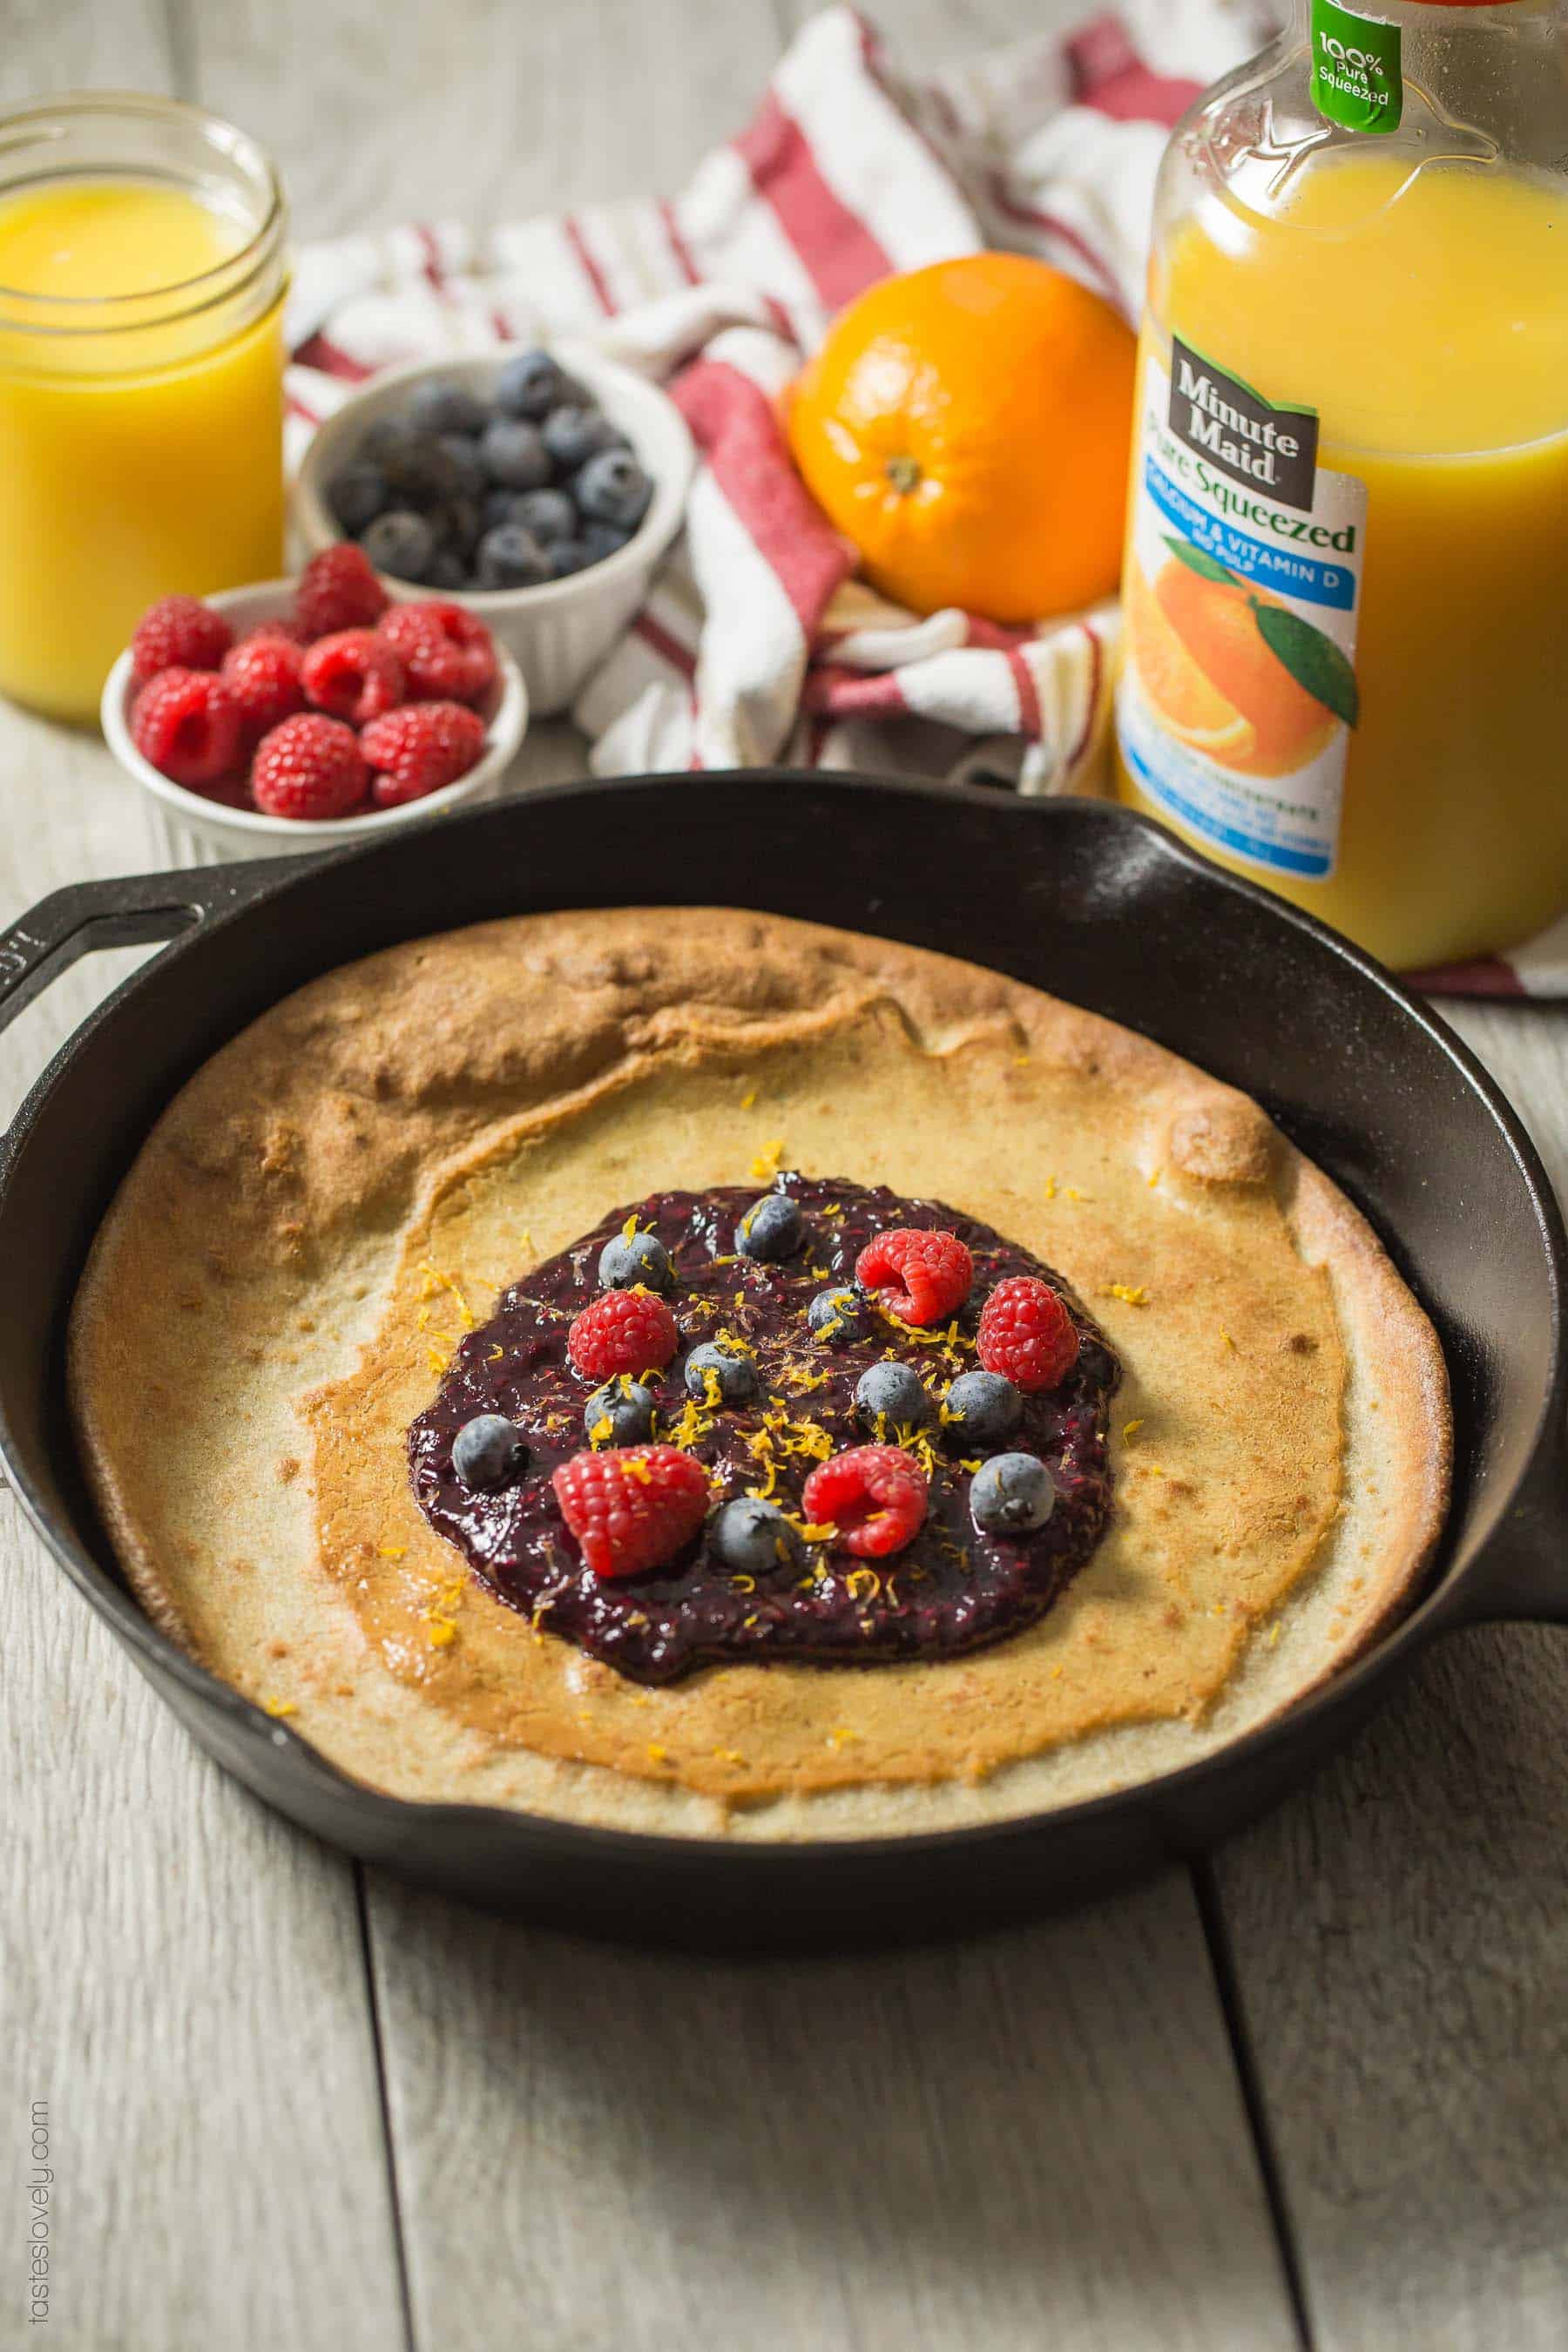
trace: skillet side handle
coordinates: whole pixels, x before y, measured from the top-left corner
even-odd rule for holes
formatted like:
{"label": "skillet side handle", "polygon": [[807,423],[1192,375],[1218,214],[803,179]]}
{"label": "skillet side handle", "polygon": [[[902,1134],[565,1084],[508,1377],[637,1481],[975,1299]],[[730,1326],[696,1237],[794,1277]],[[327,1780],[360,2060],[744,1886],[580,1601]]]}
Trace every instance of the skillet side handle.
{"label": "skillet side handle", "polygon": [[1510,1514],[1495,1534],[1480,1569],[1474,1618],[1477,1622],[1531,1622],[1568,1625],[1568,1428],[1561,1421]]}
{"label": "skillet side handle", "polygon": [[273,884],[299,868],[299,859],[277,859],[85,882],[53,892],[0,934],[0,1029],[84,953],[174,938],[261,895]]}

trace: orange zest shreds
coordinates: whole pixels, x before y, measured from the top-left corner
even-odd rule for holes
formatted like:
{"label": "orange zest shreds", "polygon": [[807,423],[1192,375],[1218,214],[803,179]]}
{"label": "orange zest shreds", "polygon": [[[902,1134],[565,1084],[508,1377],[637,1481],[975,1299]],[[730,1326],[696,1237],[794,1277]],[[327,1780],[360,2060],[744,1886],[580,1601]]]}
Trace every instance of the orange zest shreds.
{"label": "orange zest shreds", "polygon": [[838,1727],[829,1731],[826,1737],[826,1744],[835,1748],[858,1738],[859,1735],[849,1727]]}
{"label": "orange zest shreds", "polygon": [[972,1475],[977,1475],[984,1465],[980,1456],[972,1458],[961,1458],[959,1465],[960,1469]]}
{"label": "orange zest shreds", "polygon": [[777,1174],[781,1171],[785,1146],[782,1138],[766,1144],[752,1160],[750,1171],[754,1180],[764,1181]]}
{"label": "orange zest shreds", "polygon": [[1137,1465],[1140,1474],[1150,1477],[1163,1478],[1166,1474],[1162,1466],[1152,1463]]}
{"label": "orange zest shreds", "polygon": [[428,1622],[426,1632],[427,1642],[432,1648],[440,1648],[450,1644],[456,1640],[457,1627],[450,1620],[437,1619]]}
{"label": "orange zest shreds", "polygon": [[1076,1202],[1081,1202],[1090,1200],[1092,1196],[1086,1195],[1076,1188],[1068,1185],[1065,1189],[1067,1198]]}
{"label": "orange zest shreds", "polygon": [[885,1581],[884,1597],[889,1606],[895,1608],[900,1604],[894,1578],[890,1574]]}
{"label": "orange zest shreds", "polygon": [[487,1360],[493,1363],[502,1360],[504,1356],[504,1349],[499,1344],[493,1344],[487,1352]]}
{"label": "orange zest shreds", "polygon": [[620,1238],[628,1244],[636,1238],[638,1229],[637,1218],[635,1213],[626,1219],[621,1229]]}
{"label": "orange zest shreds", "polygon": [[1147,1293],[1145,1286],[1113,1283],[1104,1287],[1101,1296],[1116,1299],[1130,1306],[1142,1307],[1148,1303]]}
{"label": "orange zest shreds", "polygon": [[657,1764],[662,1764],[668,1761],[668,1750],[662,1743],[649,1741],[647,1751],[649,1760]]}
{"label": "orange zest shreds", "polygon": [[606,1412],[597,1420],[588,1433],[591,1445],[599,1449],[614,1436],[614,1423]]}
{"label": "orange zest shreds", "polygon": [[750,1110],[754,1108],[757,1100],[757,1088],[752,1087],[742,1097],[741,1100],[741,1107],[742,1110]]}
{"label": "orange zest shreds", "polygon": [[531,1257],[536,1255],[536,1247],[530,1229],[524,1228],[520,1232],[518,1245],[521,1251]]}
{"label": "orange zest shreds", "polygon": [[639,1628],[646,1626],[649,1622],[647,1612],[639,1610],[635,1610],[628,1612],[625,1622],[631,1627]]}
{"label": "orange zest shreds", "polygon": [[1062,1677],[1064,1670],[1060,1664],[1053,1666],[1051,1670],[1051,1679],[1058,1679]]}
{"label": "orange zest shreds", "polygon": [[279,1718],[296,1714],[298,1710],[296,1705],[292,1702],[278,1698],[269,1698],[262,1701],[264,1712],[270,1717]]}
{"label": "orange zest shreds", "polygon": [[1121,1433],[1123,1443],[1130,1444],[1135,1436],[1145,1426],[1142,1417],[1128,1421],[1124,1425]]}
{"label": "orange zest shreds", "polygon": [[647,1464],[635,1455],[628,1454],[623,1457],[623,1465],[626,1473],[646,1487],[652,1483],[652,1475]]}
{"label": "orange zest shreds", "polygon": [[1277,1621],[1270,1630],[1268,1645],[1271,1648],[1277,1645],[1280,1638],[1281,1629],[1280,1623]]}
{"label": "orange zest shreds", "polygon": [[742,1630],[748,1630],[760,1622],[759,1612],[752,1612],[745,1617],[742,1621]]}
{"label": "orange zest shreds", "polygon": [[427,1349],[427,1359],[432,1373],[438,1378],[444,1376],[451,1362],[451,1351],[431,1344]]}
{"label": "orange zest shreds", "polygon": [[1050,1176],[1046,1179],[1044,1196],[1047,1202],[1052,1202],[1056,1199],[1058,1191],[1058,1181],[1054,1176]]}
{"label": "orange zest shreds", "polygon": [[749,1498],[759,1501],[770,1501],[777,1490],[776,1465],[770,1455],[765,1464],[766,1477],[760,1483],[749,1486],[744,1490]]}
{"label": "orange zest shreds", "polygon": [[1237,1343],[1227,1330],[1221,1327],[1220,1337],[1226,1349],[1235,1352],[1237,1349]]}
{"label": "orange zest shreds", "polygon": [[475,1326],[475,1319],[460,1279],[437,1268],[431,1260],[421,1261],[419,1271],[424,1278],[423,1297],[429,1300],[443,1291],[455,1301],[464,1330],[471,1330]]}
{"label": "orange zest shreds", "polygon": [[390,1543],[382,1543],[377,1546],[378,1556],[389,1559],[402,1559],[406,1556],[408,1546]]}
{"label": "orange zest shreds", "polygon": [[[880,1596],[882,1590],[881,1579],[876,1571],[866,1566],[860,1566],[848,1572],[844,1579],[846,1590],[853,1600],[858,1601],[863,1599],[875,1600]],[[866,1524],[869,1524],[887,1514],[879,1512],[872,1515]]]}
{"label": "orange zest shreds", "polygon": [[713,1759],[738,1767],[743,1767],[747,1760],[742,1753],[732,1748],[716,1748],[712,1752]]}
{"label": "orange zest shreds", "polygon": [[829,1220],[841,1220],[846,1213],[843,1203],[834,1202],[824,1205],[818,1213],[823,1218]]}

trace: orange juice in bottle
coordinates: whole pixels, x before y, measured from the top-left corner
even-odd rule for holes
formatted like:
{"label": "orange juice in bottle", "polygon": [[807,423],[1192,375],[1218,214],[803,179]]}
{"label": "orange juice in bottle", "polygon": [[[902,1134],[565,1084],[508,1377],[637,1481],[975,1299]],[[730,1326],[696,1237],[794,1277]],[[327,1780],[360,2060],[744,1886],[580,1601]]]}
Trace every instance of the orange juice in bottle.
{"label": "orange juice in bottle", "polygon": [[1124,594],[1128,646],[1116,716],[1119,789],[1223,863],[1273,887],[1402,968],[1418,968],[1518,945],[1568,904],[1568,0],[1296,1],[1293,26],[1264,57],[1215,87],[1177,128],[1161,172],[1143,340]]}

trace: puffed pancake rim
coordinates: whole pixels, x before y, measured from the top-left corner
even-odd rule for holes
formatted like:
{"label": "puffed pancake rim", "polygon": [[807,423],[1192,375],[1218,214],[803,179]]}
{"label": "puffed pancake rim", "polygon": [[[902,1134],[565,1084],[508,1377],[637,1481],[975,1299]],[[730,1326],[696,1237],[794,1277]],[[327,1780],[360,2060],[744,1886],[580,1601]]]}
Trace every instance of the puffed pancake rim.
{"label": "puffed pancake rim", "polygon": [[[1447,1381],[1435,1333],[1363,1218],[1249,1100],[1130,1031],[974,966],[852,934],[732,910],[632,908],[519,918],[408,943],[326,975],[266,1013],[198,1072],[153,1128],[99,1234],[70,1320],[69,1389],[82,1451],[112,1540],[144,1608],[167,1634],[363,1781],[409,1799],[479,1801],[622,1828],[775,1840],[907,1832],[982,1822],[1078,1800],[1179,1767],[1276,1713],[1360,1654],[1410,1601],[1441,1530],[1452,1455]],[[869,1668],[723,1664],[658,1691],[633,1684],[488,1596],[414,1504],[404,1443],[467,1318],[484,1321],[499,1290],[623,1202],[658,1190],[761,1181],[779,1164],[949,1202],[1058,1266],[1101,1322],[1126,1367],[1114,1414],[1112,1525],[1064,1599],[1030,1630],[972,1656]]]}

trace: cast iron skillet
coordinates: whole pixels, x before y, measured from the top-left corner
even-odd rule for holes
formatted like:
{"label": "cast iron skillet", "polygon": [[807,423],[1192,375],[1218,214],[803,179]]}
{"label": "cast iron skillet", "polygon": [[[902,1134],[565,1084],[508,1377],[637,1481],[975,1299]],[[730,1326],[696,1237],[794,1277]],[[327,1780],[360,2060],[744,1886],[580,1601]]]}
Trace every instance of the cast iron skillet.
{"label": "cast iron skillet", "polygon": [[[0,1021],[87,949],[178,936],[84,1024],[34,1088],[0,1150],[0,1244],[7,1305],[0,1337],[0,1451],[26,1509],[58,1560],[197,1740],[257,1792],[323,1838],[437,1889],[541,1922],[688,1946],[760,1949],[935,1934],[1071,1904],[1212,1843],[1259,1814],[1369,1715],[1434,1634],[1489,1619],[1568,1619],[1563,1225],[1534,1150],[1498,1091],[1443,1023],[1339,937],[1209,866],[1147,821],[1112,807],[834,777],[753,772],[564,786],[331,856],[89,884],[55,894],[0,939]],[[1138,1028],[1254,1095],[1372,1216],[1439,1327],[1454,1383],[1458,1484],[1444,1553],[1425,1601],[1374,1653],[1314,1698],[1208,1759],[1146,1785],[1052,1812],[956,1833],[806,1846],[762,1846],[616,1833],[478,1807],[409,1804],[350,1782],[295,1735],[195,1666],[151,1627],[125,1590],[79,1474],[63,1399],[61,1335],[89,1240],[149,1125],[184,1077],[275,999],[333,966],[408,937],[524,910],[600,904],[605,900],[748,906],[859,929],[982,961]]]}

